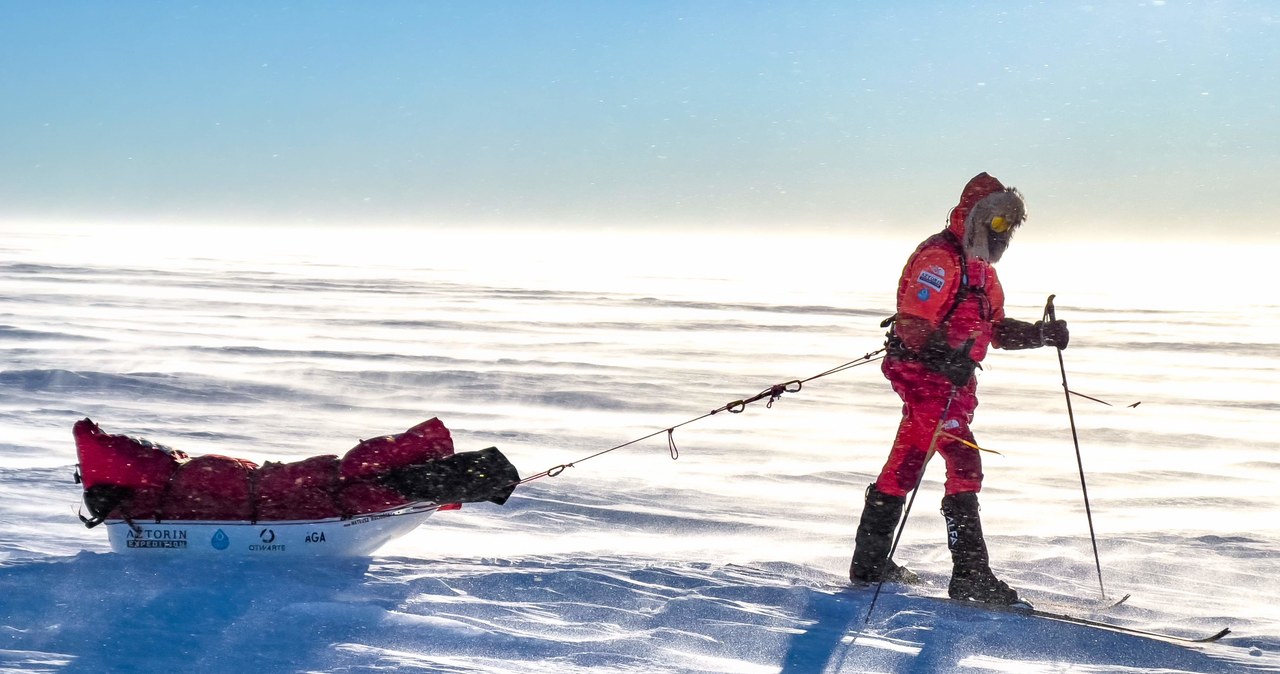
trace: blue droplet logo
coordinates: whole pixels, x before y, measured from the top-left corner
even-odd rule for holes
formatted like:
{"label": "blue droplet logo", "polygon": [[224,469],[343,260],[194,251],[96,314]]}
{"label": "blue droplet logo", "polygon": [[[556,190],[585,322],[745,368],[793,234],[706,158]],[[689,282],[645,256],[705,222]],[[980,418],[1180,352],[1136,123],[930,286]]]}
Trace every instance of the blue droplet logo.
{"label": "blue droplet logo", "polygon": [[929,289],[923,288],[918,292],[917,296],[920,301],[926,301],[930,298],[930,294]]}
{"label": "blue droplet logo", "polygon": [[223,530],[218,529],[212,538],[211,543],[212,547],[217,550],[224,550],[228,548],[230,544],[230,540]]}

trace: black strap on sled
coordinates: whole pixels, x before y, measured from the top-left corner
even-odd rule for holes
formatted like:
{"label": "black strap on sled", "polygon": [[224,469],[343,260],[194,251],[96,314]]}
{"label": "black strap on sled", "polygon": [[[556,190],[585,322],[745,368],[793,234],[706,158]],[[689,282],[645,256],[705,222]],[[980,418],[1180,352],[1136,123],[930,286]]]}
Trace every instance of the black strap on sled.
{"label": "black strap on sled", "polygon": [[[87,528],[93,528],[104,522],[109,515],[117,508],[128,502],[133,497],[133,489],[109,484],[99,484],[84,490],[84,502],[89,511],[91,517],[85,517],[82,513],[78,513],[78,517]],[[80,476],[77,472],[77,481]]]}

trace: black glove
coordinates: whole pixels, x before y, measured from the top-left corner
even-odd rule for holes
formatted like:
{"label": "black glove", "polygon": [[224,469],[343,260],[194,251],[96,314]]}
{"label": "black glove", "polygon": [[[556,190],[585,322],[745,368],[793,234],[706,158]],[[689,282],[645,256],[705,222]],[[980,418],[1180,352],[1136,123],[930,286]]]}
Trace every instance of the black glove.
{"label": "black glove", "polygon": [[957,387],[966,385],[972,377],[978,365],[969,355],[974,343],[971,338],[958,348],[952,349],[944,336],[939,332],[933,334],[920,353],[921,360],[926,366],[944,376]]}
{"label": "black glove", "polygon": [[995,328],[995,337],[1001,348],[1007,350],[1015,350],[1054,346],[1065,349],[1070,337],[1064,320],[1043,321],[1029,323],[1006,317]]}
{"label": "black glove", "polygon": [[1061,349],[1067,348],[1069,341],[1069,333],[1066,321],[1060,319],[1049,321],[1039,321],[1035,324],[1040,331],[1043,346],[1052,346]]}
{"label": "black glove", "polygon": [[968,350],[962,347],[953,351],[943,365],[938,371],[949,379],[951,383],[957,387],[966,385],[974,375],[977,363],[968,356]]}

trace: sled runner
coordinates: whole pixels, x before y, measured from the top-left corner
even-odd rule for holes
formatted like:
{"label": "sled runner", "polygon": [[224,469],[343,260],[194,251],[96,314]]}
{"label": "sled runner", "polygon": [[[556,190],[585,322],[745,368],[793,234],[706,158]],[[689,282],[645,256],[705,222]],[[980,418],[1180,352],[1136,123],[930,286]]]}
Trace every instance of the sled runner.
{"label": "sled runner", "polygon": [[195,456],[142,439],[105,433],[89,418],[77,422],[73,429],[79,462],[76,480],[84,485],[84,501],[90,515],[80,517],[89,529],[105,522],[113,551],[173,551],[233,554],[278,554],[367,555],[386,542],[411,531],[437,510],[455,509],[472,502],[505,503],[521,478],[515,468],[496,448],[455,454],[449,430],[435,417],[397,434],[362,441],[344,455],[322,455],[291,463],[268,462],[260,466],[249,460],[215,455]]}

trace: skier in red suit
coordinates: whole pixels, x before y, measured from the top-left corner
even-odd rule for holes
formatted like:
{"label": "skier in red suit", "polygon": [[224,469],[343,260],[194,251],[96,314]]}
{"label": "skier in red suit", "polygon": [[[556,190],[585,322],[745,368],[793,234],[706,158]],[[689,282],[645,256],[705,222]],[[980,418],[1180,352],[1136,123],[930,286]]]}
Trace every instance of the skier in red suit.
{"label": "skier in red suit", "polygon": [[1021,194],[984,172],[969,181],[951,212],[948,226],[919,245],[908,261],[898,284],[897,312],[892,319],[882,371],[904,403],[900,427],[886,463],[876,482],[868,487],[850,570],[851,580],[858,583],[913,580],[915,574],[895,564],[888,556],[907,493],[917,487],[931,452],[938,452],[946,462],[945,495],[941,503],[954,565],[948,593],[952,598],[1002,604],[1018,602],[1017,592],[992,574],[980,522],[977,496],[982,484],[981,459],[969,427],[977,402],[975,372],[991,347],[1006,349],[1034,348],[1048,345],[1066,348],[1069,336],[1065,321],[1027,323],[1004,316],[1004,295],[994,267],[1027,214]]}

